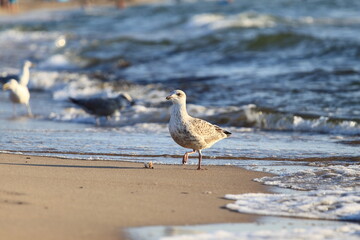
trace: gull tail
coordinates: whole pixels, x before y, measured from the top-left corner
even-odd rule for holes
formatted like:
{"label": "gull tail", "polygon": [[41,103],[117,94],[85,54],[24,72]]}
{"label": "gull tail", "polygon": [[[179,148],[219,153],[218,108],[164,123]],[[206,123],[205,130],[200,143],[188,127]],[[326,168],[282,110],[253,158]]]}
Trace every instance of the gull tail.
{"label": "gull tail", "polygon": [[69,99],[72,103],[76,104],[80,104],[80,101],[76,99],[69,97]]}
{"label": "gull tail", "polygon": [[224,130],[223,129],[223,134],[224,132],[227,136],[228,138],[232,133],[231,132]]}

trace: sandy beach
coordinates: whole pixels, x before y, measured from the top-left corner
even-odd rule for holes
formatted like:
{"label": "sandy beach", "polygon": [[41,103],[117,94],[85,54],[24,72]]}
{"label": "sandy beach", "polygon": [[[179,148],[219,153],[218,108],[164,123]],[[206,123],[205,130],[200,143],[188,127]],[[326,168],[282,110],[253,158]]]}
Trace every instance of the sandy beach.
{"label": "sandy beach", "polygon": [[266,188],[260,184],[252,181],[253,178],[264,176],[262,172],[253,172],[230,166],[207,166],[208,170],[200,171],[195,170],[195,166],[167,165],[155,165],[154,169],[145,169],[142,163],[137,163],[114,161],[91,161],[7,154],[0,154],[0,225],[0,236],[6,240],[17,239],[126,239],[121,230],[126,227],[160,225],[176,225],[218,223],[245,222],[254,221],[254,216],[232,212],[222,207],[230,201],[223,199],[224,195],[230,193],[237,194],[251,192],[266,192]]}
{"label": "sandy beach", "polygon": [[[117,8],[116,1],[108,0],[91,0],[93,1],[86,0],[61,2],[53,1],[46,1],[28,0],[24,0],[19,3],[15,4],[12,8],[0,8],[0,15],[12,15],[23,14],[30,11],[45,10],[49,11],[52,10],[65,10],[77,8],[92,8],[98,6],[105,6]],[[138,5],[156,3],[163,1],[161,0],[130,0],[124,1],[125,7],[129,7]]]}

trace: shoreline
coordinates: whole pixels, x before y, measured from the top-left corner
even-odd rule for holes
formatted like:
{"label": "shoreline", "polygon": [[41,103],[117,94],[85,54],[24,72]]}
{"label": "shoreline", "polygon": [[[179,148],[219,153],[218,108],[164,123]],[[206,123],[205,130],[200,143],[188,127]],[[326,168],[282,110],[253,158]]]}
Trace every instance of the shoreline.
{"label": "shoreline", "polygon": [[129,7],[147,4],[151,4],[165,2],[164,0],[124,0],[125,6],[123,7],[117,7],[117,0],[112,1],[110,0],[97,0],[93,1],[83,0],[76,1],[58,2],[50,2],[36,1],[27,0],[16,4],[10,9],[0,8],[0,16],[7,16],[11,17],[12,16],[16,16],[40,10],[43,11],[54,11],[61,10],[82,9],[98,7],[112,7],[117,8],[120,10],[124,10]]}
{"label": "shoreline", "polygon": [[102,161],[66,159],[51,157],[21,155],[0,153],[0,180],[3,184],[0,188],[0,235],[7,239],[122,239],[127,239],[122,233],[122,229],[130,227],[150,226],[193,225],[198,224],[254,222],[259,216],[237,213],[223,208],[231,201],[224,199],[225,194],[235,194],[261,192],[269,192],[269,188],[251,180],[257,177],[269,175],[261,172],[248,171],[238,167],[230,166],[205,166],[209,170],[201,171],[195,170],[195,166],[169,165],[155,165],[155,169],[146,169],[142,163],[101,160]]}

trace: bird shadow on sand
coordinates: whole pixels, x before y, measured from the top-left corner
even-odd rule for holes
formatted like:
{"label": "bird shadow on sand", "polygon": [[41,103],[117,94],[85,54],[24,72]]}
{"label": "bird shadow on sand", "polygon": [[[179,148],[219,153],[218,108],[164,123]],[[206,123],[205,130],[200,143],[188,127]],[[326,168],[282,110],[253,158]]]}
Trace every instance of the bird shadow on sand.
{"label": "bird shadow on sand", "polygon": [[134,169],[132,170],[139,169],[144,169],[144,167],[127,167],[109,166],[92,166],[74,165],[67,165],[49,164],[40,164],[22,163],[0,163],[0,165],[7,165],[20,166],[39,167],[50,167],[75,168],[79,168],[98,169],[127,169],[129,170]]}

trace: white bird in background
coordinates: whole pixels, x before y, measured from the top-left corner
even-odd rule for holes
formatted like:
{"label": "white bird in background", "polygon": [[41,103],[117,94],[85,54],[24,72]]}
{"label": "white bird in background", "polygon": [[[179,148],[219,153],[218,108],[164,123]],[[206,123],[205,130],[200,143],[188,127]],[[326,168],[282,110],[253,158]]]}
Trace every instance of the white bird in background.
{"label": "white bird in background", "polygon": [[32,115],[31,109],[29,103],[30,98],[30,94],[28,89],[26,85],[19,84],[15,79],[11,79],[10,81],[3,85],[3,90],[10,90],[10,96],[9,94],[10,100],[14,103],[14,116],[16,112],[16,106],[15,104],[22,104],[26,105],[28,113],[29,116],[33,116]]}
{"label": "white bird in background", "polygon": [[187,112],[186,107],[186,95],[183,91],[179,90],[174,90],[170,95],[166,97],[166,99],[172,101],[171,113],[169,125],[169,131],[174,141],[181,146],[185,148],[193,149],[193,151],[185,153],[183,157],[182,163],[186,164],[188,160],[188,155],[193,153],[198,152],[199,156],[198,163],[198,170],[201,170],[201,166],[202,156],[201,150],[205,149],[210,147],[218,141],[225,138],[229,137],[231,133],[219,127],[201,119],[191,117]]}
{"label": "white bird in background", "polygon": [[14,104],[22,104],[26,105],[29,117],[33,115],[32,114],[29,102],[30,98],[30,93],[27,86],[29,82],[30,76],[30,68],[33,64],[29,61],[27,59],[24,63],[23,67],[19,75],[8,75],[4,77],[1,78],[2,81],[7,80],[8,82],[3,85],[3,90],[10,90],[10,100],[14,103],[13,112],[14,117],[16,114],[16,105]]}
{"label": "white bird in background", "polygon": [[0,77],[0,82],[5,83],[13,79],[17,80],[21,85],[26,86],[27,86],[30,78],[30,67],[33,66],[32,62],[31,62],[27,60],[24,63],[22,68],[19,74],[18,75],[14,74],[10,75],[8,74],[4,74],[1,76]]}
{"label": "white bird in background", "polygon": [[33,64],[29,61],[27,59],[24,63],[23,68],[20,75],[19,83],[23,86],[27,86],[29,82],[30,76],[30,68]]}

